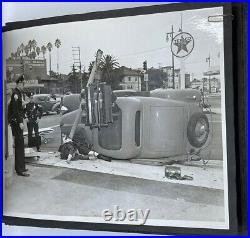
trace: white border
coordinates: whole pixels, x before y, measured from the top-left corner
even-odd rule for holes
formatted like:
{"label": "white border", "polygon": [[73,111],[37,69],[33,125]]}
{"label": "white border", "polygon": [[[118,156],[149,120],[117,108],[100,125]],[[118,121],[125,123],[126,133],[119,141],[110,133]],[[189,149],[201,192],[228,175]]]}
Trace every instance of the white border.
{"label": "white border", "polygon": [[[223,89],[221,92],[221,119],[222,127],[223,161],[224,185],[224,202],[225,218],[225,222],[208,222],[190,221],[168,220],[148,219],[145,225],[162,226],[176,226],[178,223],[178,227],[199,228],[222,229],[229,229],[228,191],[227,156],[226,131],[226,125],[225,102],[225,85],[224,62],[224,33],[223,36],[223,44],[221,44],[220,68],[221,72],[221,88]],[[99,223],[103,223],[112,224],[109,222],[105,222],[102,218],[94,217],[65,216],[44,215],[40,214],[13,213],[5,212],[4,215],[7,216],[20,217],[24,218],[41,219],[50,220],[65,221],[88,222]],[[131,225],[131,223],[111,223],[114,224],[127,224]],[[223,29],[224,32],[224,26]]]}

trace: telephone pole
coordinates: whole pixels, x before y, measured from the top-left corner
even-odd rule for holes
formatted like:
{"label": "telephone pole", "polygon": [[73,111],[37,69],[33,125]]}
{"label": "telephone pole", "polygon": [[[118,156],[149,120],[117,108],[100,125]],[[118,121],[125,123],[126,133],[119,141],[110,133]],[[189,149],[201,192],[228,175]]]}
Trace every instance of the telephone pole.
{"label": "telephone pole", "polygon": [[[174,66],[175,68],[174,61],[174,55],[172,51],[171,50],[172,58],[172,84],[173,82],[172,86],[174,90],[175,88],[175,81]],[[167,37],[166,35],[166,41],[168,42],[170,36],[171,40],[171,46],[173,41],[174,35],[174,31],[173,26],[172,24],[171,31],[171,32],[166,33]]]}
{"label": "telephone pole", "polygon": [[[206,58],[206,63],[207,61],[209,66],[208,71],[210,70],[211,61],[211,57],[209,52],[209,56],[210,57]],[[210,74],[208,75],[209,79],[209,93],[211,93],[211,83]],[[208,72],[208,73],[209,73],[209,72]]]}

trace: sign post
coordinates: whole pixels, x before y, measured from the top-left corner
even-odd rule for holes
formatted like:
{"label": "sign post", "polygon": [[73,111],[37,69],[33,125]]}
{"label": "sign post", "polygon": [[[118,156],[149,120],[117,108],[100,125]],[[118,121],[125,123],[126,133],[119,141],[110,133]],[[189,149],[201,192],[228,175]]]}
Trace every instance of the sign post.
{"label": "sign post", "polygon": [[148,91],[148,74],[146,73],[144,73],[144,82],[146,82],[146,91]]}
{"label": "sign post", "polygon": [[185,89],[185,60],[187,57],[193,51],[194,45],[194,39],[191,34],[190,34],[186,32],[181,32],[174,37],[171,44],[171,48],[172,54],[176,57],[180,59],[180,77],[179,84],[180,82],[179,88],[181,89]]}

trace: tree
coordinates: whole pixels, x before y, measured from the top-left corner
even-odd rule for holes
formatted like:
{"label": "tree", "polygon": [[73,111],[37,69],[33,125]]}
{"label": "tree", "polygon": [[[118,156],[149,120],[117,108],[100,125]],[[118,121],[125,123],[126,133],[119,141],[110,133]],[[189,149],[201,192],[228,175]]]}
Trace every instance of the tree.
{"label": "tree", "polygon": [[29,45],[26,45],[24,49],[25,54],[28,58],[29,52]]}
{"label": "tree", "polygon": [[32,49],[35,53],[37,45],[37,42],[34,38],[31,42]]}
{"label": "tree", "polygon": [[51,51],[53,47],[53,46],[50,42],[47,44],[47,48],[50,53]]}
{"label": "tree", "polygon": [[162,88],[164,84],[164,80],[165,82],[167,78],[167,74],[158,69],[150,68],[152,69],[148,69],[148,73],[149,83],[148,81],[149,86],[149,90],[152,90],[158,88]]}
{"label": "tree", "polygon": [[37,56],[39,56],[41,51],[40,47],[36,47],[36,52]]}
{"label": "tree", "polygon": [[20,48],[20,53],[23,57],[23,55],[25,51],[25,47],[23,43],[22,42],[19,48]]}
{"label": "tree", "polygon": [[11,55],[11,59],[15,59],[15,53],[12,52]]}
{"label": "tree", "polygon": [[94,65],[95,61],[91,61],[89,65],[88,70],[89,74],[90,74]]}
{"label": "tree", "polygon": [[42,54],[43,54],[43,58],[45,58],[45,54],[47,50],[46,46],[43,45],[41,48]]}
{"label": "tree", "polygon": [[20,57],[21,55],[21,50],[19,46],[16,51],[17,56]]}
{"label": "tree", "polygon": [[35,59],[37,55],[35,51],[32,51],[29,55],[30,59]]}
{"label": "tree", "polygon": [[27,46],[29,51],[28,55],[31,53],[33,45],[32,47],[32,40],[29,40]]}
{"label": "tree", "polygon": [[59,73],[59,49],[61,45],[61,41],[58,39],[56,39],[55,42],[55,46],[57,49],[57,73]]}
{"label": "tree", "polygon": [[52,47],[53,47],[51,43],[50,42],[47,44],[47,48],[49,52],[49,57],[50,69],[49,73],[51,76],[51,55]]}
{"label": "tree", "polygon": [[100,64],[100,66],[102,74],[101,76],[102,80],[103,81],[111,85],[111,86],[114,90],[115,85],[116,87],[117,82],[114,81],[117,80],[114,76],[114,71],[119,67],[119,63],[117,61],[113,56],[109,55],[104,55]]}

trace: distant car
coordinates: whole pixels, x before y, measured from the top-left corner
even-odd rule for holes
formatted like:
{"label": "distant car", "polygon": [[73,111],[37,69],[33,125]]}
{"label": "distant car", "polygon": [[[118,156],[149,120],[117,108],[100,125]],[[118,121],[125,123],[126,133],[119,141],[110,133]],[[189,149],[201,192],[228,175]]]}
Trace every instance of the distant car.
{"label": "distant car", "polygon": [[38,105],[42,106],[42,108],[44,113],[49,114],[51,112],[53,112],[53,107],[57,102],[55,98],[54,98],[49,94],[37,94],[33,96],[34,100],[34,102],[40,104]]}
{"label": "distant car", "polygon": [[69,94],[62,96],[61,100],[57,102],[56,103],[53,107],[53,111],[56,111],[60,113],[65,114],[75,110],[79,108],[80,100],[80,94]]}
{"label": "distant car", "polygon": [[52,94],[51,97],[53,98],[58,102],[60,102],[63,96],[64,95],[58,94]]}
{"label": "distant car", "polygon": [[58,94],[54,94],[50,96],[56,100],[56,102],[53,106],[52,108],[52,112],[57,112],[57,114],[59,114],[61,110],[61,103],[63,96],[64,95]]}

